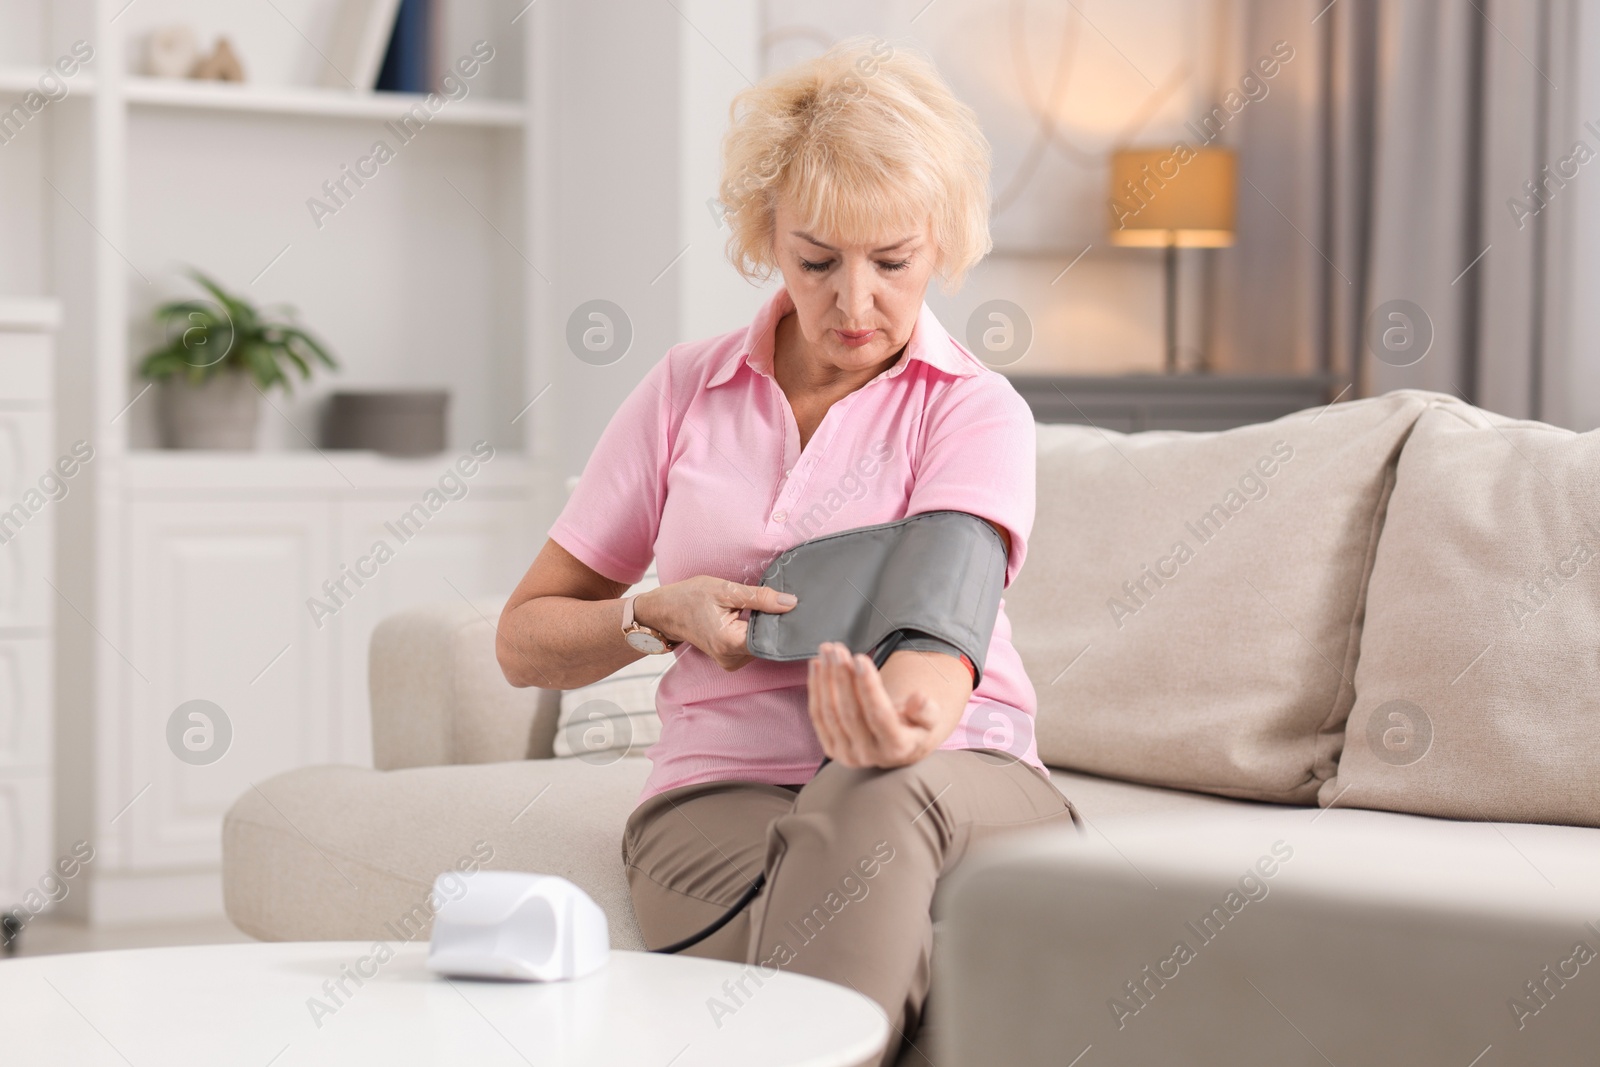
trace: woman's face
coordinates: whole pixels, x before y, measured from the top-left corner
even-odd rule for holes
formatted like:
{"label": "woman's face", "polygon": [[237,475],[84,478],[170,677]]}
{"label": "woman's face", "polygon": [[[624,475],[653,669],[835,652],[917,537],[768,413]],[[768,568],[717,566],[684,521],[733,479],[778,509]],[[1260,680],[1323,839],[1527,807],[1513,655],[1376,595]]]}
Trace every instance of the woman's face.
{"label": "woman's face", "polygon": [[786,202],[780,202],[776,215],[775,248],[785,286],[796,306],[796,319],[813,358],[844,372],[863,370],[888,361],[908,342],[918,317],[937,256],[928,220],[918,230],[881,234],[871,241],[847,246],[829,234],[805,233],[798,217]]}

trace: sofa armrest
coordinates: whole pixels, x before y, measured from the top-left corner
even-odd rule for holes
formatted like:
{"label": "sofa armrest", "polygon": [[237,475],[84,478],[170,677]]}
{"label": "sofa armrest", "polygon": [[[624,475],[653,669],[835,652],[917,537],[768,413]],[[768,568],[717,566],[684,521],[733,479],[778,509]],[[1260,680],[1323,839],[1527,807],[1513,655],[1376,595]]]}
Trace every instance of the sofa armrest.
{"label": "sofa armrest", "polygon": [[375,766],[381,770],[437,765],[481,763],[550,757],[559,708],[559,691],[512,687],[503,677],[495,655],[495,625],[502,603],[455,601],[420,606],[385,618],[373,632],[369,654],[369,681]]}
{"label": "sofa armrest", "polygon": [[1011,1066],[1169,1063],[1409,1065],[1427,1063],[1592,1063],[1600,1032],[1600,983],[1578,960],[1593,960],[1600,879],[1600,828],[1509,823],[1485,824],[1368,810],[1255,807],[1102,819],[1085,836],[1063,829],[1029,830],[979,843],[939,888],[934,907],[937,934],[929,1019],[939,1019],[932,1059],[942,1065],[1003,1063]]}

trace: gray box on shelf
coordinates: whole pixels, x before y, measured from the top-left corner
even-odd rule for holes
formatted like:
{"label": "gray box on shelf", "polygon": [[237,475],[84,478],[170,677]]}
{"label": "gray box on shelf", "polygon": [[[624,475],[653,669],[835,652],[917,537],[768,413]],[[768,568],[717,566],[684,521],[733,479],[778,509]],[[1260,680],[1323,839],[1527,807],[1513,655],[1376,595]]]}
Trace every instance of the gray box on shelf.
{"label": "gray box on shelf", "polygon": [[324,425],[324,443],[326,448],[371,450],[396,456],[419,456],[442,452],[446,445],[446,417],[449,395],[445,390],[389,390],[385,391],[335,392],[330,399]]}

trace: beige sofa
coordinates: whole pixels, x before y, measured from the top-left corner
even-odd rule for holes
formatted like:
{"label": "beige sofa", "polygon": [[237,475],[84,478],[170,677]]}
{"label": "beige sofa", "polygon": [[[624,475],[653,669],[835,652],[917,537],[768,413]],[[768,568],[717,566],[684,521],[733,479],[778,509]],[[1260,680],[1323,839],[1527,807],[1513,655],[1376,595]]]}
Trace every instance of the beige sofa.
{"label": "beige sofa", "polygon": [[[935,1003],[949,1062],[1066,1063],[1092,1044],[1092,1064],[1112,1062],[1471,1062],[1487,1044],[1514,1054],[1481,1063],[1556,1062],[1581,1039],[1594,1060],[1600,963],[1572,963],[1575,942],[1600,949],[1600,437],[1497,417],[1440,394],[1404,391],[1220,433],[1108,433],[1085,427],[1039,425],[1038,515],[1024,570],[1005,598],[1017,645],[1039,695],[1038,750],[1091,828],[1087,836],[1028,835],[977,854],[939,892]],[[280,775],[243,794],[224,822],[225,899],[233,922],[264,940],[426,936],[428,887],[439,871],[472,863],[561,874],[586,889],[608,913],[615,947],[641,948],[619,860],[620,831],[648,769],[644,759],[551,758],[560,695],[506,686],[493,659],[494,605],[455,604],[409,611],[382,624],[370,650],[375,767],[311,767]],[[1177,941],[1219,901],[1225,914],[1193,960],[1173,961]],[[996,715],[995,746],[1015,743]]]}

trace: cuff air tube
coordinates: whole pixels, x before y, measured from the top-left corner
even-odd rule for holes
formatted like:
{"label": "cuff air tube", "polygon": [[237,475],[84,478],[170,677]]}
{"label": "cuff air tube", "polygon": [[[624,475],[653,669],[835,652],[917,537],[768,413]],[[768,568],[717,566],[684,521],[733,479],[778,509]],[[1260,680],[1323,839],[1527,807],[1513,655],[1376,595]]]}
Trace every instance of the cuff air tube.
{"label": "cuff air tube", "polygon": [[786,613],[750,613],[746,648],[756,658],[779,661],[810,660],[824,641],[842,642],[854,653],[868,653],[879,667],[896,648],[929,649],[967,655],[975,670],[974,689],[981,680],[987,649],[996,623],[1006,570],[1006,551],[1000,535],[985,520],[960,511],[934,511],[888,523],[858,528],[805,541],[777,557],[763,574],[761,585],[796,595],[798,603]]}

